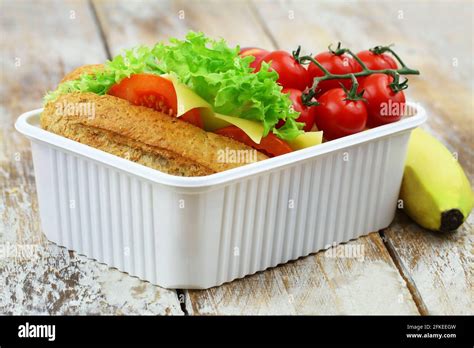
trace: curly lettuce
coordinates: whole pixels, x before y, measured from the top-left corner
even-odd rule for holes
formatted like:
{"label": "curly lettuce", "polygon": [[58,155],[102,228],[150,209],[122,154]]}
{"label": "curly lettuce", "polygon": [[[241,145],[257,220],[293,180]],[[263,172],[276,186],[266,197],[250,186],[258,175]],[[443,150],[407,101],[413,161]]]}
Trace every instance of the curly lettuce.
{"label": "curly lettuce", "polygon": [[[82,74],[78,80],[64,82],[54,91],[46,95],[45,101],[55,100],[59,95],[75,91],[105,94],[114,84],[119,82],[124,78],[136,73],[171,74],[194,91],[198,95],[212,105],[217,113],[263,122],[265,137],[270,131],[283,140],[290,141],[303,133],[302,128],[304,124],[296,122],[299,113],[293,110],[291,101],[287,95],[281,92],[281,86],[277,85],[278,73],[269,70],[269,65],[264,62],[260,70],[255,74],[249,64],[255,59],[251,56],[239,57],[239,47],[230,48],[224,40],[212,40],[201,33],[189,32],[184,40],[170,39],[169,44],[159,43],[152,48],[141,46],[125,51],[105,64],[105,68],[92,75]],[[286,122],[279,130],[274,127],[281,119]]]}
{"label": "curly lettuce", "polygon": [[156,64],[156,58],[153,56],[151,48],[144,46],[139,46],[132,49],[126,50],[121,54],[116,56],[111,61],[107,61],[103,69],[98,69],[92,74],[83,74],[77,79],[64,82],[59,85],[57,89],[48,93],[44,98],[44,102],[54,101],[58,97],[63,94],[74,92],[90,92],[102,95],[106,94],[111,87],[125,78],[133,74],[142,73],[147,73],[162,74]]}

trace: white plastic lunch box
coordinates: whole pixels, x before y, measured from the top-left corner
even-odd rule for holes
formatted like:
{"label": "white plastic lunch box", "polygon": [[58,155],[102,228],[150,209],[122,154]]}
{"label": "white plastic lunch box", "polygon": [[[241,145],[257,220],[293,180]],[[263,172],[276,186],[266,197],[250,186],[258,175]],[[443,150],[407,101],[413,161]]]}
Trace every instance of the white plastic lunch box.
{"label": "white plastic lunch box", "polygon": [[344,242],[389,226],[394,216],[403,172],[407,146],[411,130],[425,121],[425,112],[418,106],[416,114],[400,121],[271,159],[203,177],[181,177],[169,175],[46,131],[39,127],[40,108],[21,115],[16,122],[16,129],[31,139],[42,228],[49,240],[135,276],[166,288],[209,288],[307,255],[337,243]]}

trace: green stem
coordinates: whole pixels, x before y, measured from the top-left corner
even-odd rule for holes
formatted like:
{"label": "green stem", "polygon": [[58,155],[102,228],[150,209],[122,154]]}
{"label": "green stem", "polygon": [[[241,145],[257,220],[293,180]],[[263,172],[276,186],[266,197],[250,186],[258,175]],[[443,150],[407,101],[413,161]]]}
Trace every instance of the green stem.
{"label": "green stem", "polygon": [[[310,87],[310,91],[312,91],[312,96],[316,95],[317,86],[321,81],[337,79],[352,79],[353,76],[356,77],[368,76],[377,73],[391,75],[393,78],[393,82],[389,85],[395,93],[401,90],[406,88],[406,82],[402,88],[396,87],[399,83],[399,79],[400,75],[419,75],[419,71],[405,67],[399,69],[395,69],[373,70],[369,69],[359,72],[355,73],[343,74],[333,74],[329,73],[324,76],[314,78],[312,86]],[[310,101],[307,97],[308,103],[307,101],[306,105],[310,106]]]}
{"label": "green stem", "polygon": [[353,73],[351,76],[352,84],[351,89],[347,91],[346,87],[342,84],[341,85],[342,88],[346,94],[346,98],[343,100],[357,101],[359,100],[366,101],[366,99],[362,97],[363,93],[363,91],[359,93],[358,90],[359,85],[357,80],[354,75]]}
{"label": "green stem", "polygon": [[353,60],[356,60],[358,64],[362,67],[363,71],[365,71],[369,70],[368,68],[362,60],[355,54],[349,49],[341,49],[345,52],[343,53],[347,53],[355,59]]}
{"label": "green stem", "polygon": [[349,49],[347,48],[341,48],[341,44],[339,42],[337,49],[338,50],[333,51],[331,50],[332,53],[339,56],[340,55],[347,53],[354,58],[364,71],[367,71],[368,69],[364,62],[355,54]]}
{"label": "green stem", "polygon": [[308,62],[306,61],[309,61],[313,63],[326,75],[331,75],[331,73],[320,63],[312,57],[310,56],[304,56],[298,58],[298,62],[301,64],[304,64]]}
{"label": "green stem", "polygon": [[317,77],[314,79],[319,81],[337,79],[350,79],[352,75],[359,77],[371,75],[377,73],[383,74],[387,74],[393,76],[397,74],[404,75],[419,75],[419,71],[405,67],[398,69],[391,69],[375,70],[367,69],[367,70],[355,73],[341,74],[333,74],[329,73],[328,75]]}
{"label": "green stem", "polygon": [[362,60],[348,48],[341,48],[339,44],[335,51],[329,47],[330,52],[336,55],[341,55],[345,53],[349,54],[360,65],[363,70],[357,73],[341,74],[332,74],[320,63],[310,55],[299,57],[300,47],[293,54],[294,58],[301,64],[312,62],[324,73],[324,76],[314,78],[313,83],[309,90],[302,96],[303,103],[308,106],[317,104],[317,102],[312,102],[311,100],[316,94],[317,86],[321,81],[337,79],[352,79],[353,82],[356,77],[368,76],[376,73],[389,75],[393,77],[393,80],[390,86],[394,92],[398,92],[406,88],[407,88],[407,81],[399,82],[400,75],[420,75],[419,71],[414,69],[408,68],[396,53],[388,46],[377,46],[371,49],[374,53],[379,54],[388,51],[399,61],[401,68],[395,69],[372,70],[368,68]]}
{"label": "green stem", "polygon": [[390,45],[388,46],[377,46],[371,49],[372,52],[376,54],[381,54],[385,52],[389,52],[390,53],[395,57],[402,67],[402,68],[407,66],[406,65],[400,57],[391,49]]}

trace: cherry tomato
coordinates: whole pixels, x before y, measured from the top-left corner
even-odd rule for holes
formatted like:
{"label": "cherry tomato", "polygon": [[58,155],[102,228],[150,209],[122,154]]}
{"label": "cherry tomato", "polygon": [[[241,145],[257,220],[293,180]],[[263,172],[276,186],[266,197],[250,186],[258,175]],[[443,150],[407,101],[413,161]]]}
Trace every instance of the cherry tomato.
{"label": "cherry tomato", "polygon": [[[358,53],[357,55],[365,64],[369,69],[373,70],[396,69],[398,68],[396,61],[390,56],[384,53],[380,54],[375,54],[369,50],[365,50]],[[366,76],[357,78],[360,85],[364,83]]]}
{"label": "cherry tomato", "polygon": [[303,90],[312,83],[304,66],[297,62],[292,55],[284,51],[274,51],[264,56],[262,60],[271,64],[271,69],[277,72],[279,76],[278,83],[284,88],[292,88],[300,90]]}
{"label": "cherry tomato", "polygon": [[367,76],[362,87],[364,90],[363,98],[366,99],[368,114],[368,126],[373,127],[397,121],[400,119],[403,114],[405,103],[405,96],[403,92],[404,91],[394,92],[389,85],[393,80],[392,76],[385,74],[374,74]]}
{"label": "cherry tomato", "polygon": [[[324,52],[313,57],[317,61],[332,74],[347,74],[359,72],[362,68],[352,57],[346,54],[336,55],[331,52]],[[321,81],[317,88],[321,90],[320,95],[329,90],[335,88],[340,88],[342,83],[349,90],[352,84],[350,79],[336,79],[332,80]],[[311,62],[308,67],[308,73],[312,82],[314,78],[324,76],[323,71],[315,64]]]}
{"label": "cherry tomato", "polygon": [[365,103],[361,100],[354,101],[350,100],[345,100],[347,96],[346,92],[341,88],[336,88],[328,91],[318,98],[319,105],[315,106],[316,110],[316,124],[319,130],[322,130],[325,139],[330,140],[342,137],[359,132],[365,129],[367,118],[367,109]]}
{"label": "cherry tomato", "polygon": [[258,71],[262,58],[269,53],[268,51],[260,48],[252,47],[248,47],[244,48],[241,48],[239,55],[242,57],[251,56],[255,57],[255,59],[251,64],[250,62],[250,67]]}
{"label": "cherry tomato", "polygon": [[[109,89],[108,94],[124,99],[135,105],[139,105],[148,107],[172,116],[177,115],[177,97],[172,82],[162,77],[151,74],[136,74],[124,79],[119,83],[114,85]],[[198,127],[203,128],[203,123],[198,109],[192,109],[179,118]]]}
{"label": "cherry tomato", "polygon": [[[296,121],[299,122],[306,123],[303,129],[307,132],[311,130],[314,124],[315,116],[315,107],[309,107],[303,104],[301,97],[302,95],[302,91],[296,89],[284,88],[282,91],[282,93],[288,94],[292,102],[294,110],[301,113]],[[280,120],[276,127],[277,129],[284,125],[284,121]]]}
{"label": "cherry tomato", "polygon": [[357,55],[365,64],[369,69],[373,70],[394,69],[398,68],[396,61],[390,56],[384,53],[380,54],[376,54],[369,50],[365,50],[358,53]]}
{"label": "cherry tomato", "polygon": [[260,144],[253,142],[249,136],[243,131],[239,128],[235,126],[227,126],[229,127],[222,128],[215,131],[215,133],[228,137],[252,147],[255,149],[260,151],[271,157],[282,155],[293,151],[292,150],[291,147],[285,142],[277,137],[272,133],[270,133],[265,137],[262,138]]}

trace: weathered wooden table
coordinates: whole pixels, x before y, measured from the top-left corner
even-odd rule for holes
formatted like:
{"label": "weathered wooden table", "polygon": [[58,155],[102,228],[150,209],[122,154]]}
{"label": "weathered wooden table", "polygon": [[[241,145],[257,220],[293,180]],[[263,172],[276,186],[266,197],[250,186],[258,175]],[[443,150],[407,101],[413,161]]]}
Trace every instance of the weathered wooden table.
{"label": "weathered wooden table", "polygon": [[[122,49],[138,44],[151,44],[172,36],[183,36],[189,29],[200,30],[211,36],[224,38],[233,44],[292,50],[300,43],[307,52],[318,52],[339,40],[357,50],[381,44],[396,43],[397,49],[410,65],[421,70],[422,76],[410,78],[409,97],[424,104],[430,118],[424,127],[434,133],[454,151],[473,182],[474,176],[472,27],[473,1],[439,2],[366,2],[353,3],[301,1],[93,1],[71,0],[65,1],[1,0],[0,5],[1,34],[0,185],[0,242],[4,252],[0,262],[0,313],[27,314],[38,313],[61,314],[418,314],[473,314],[473,215],[457,232],[441,235],[420,229],[401,212],[390,227],[350,242],[364,251],[363,258],[329,257],[324,251],[210,290],[198,291],[172,291],[155,286],[49,243],[42,234],[39,221],[34,175],[29,142],[14,130],[13,123],[20,113],[40,106],[44,92],[53,88],[65,73],[80,65],[102,62]],[[6,256],[6,247],[18,245],[34,245],[37,258]]]}

